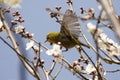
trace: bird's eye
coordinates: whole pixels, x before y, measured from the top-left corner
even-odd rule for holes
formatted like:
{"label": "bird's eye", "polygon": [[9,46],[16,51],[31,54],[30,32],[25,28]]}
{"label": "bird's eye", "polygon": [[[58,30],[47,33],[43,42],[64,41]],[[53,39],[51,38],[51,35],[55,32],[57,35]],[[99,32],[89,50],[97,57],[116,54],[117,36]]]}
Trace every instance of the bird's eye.
{"label": "bird's eye", "polygon": [[48,35],[47,40],[51,38],[49,37]]}

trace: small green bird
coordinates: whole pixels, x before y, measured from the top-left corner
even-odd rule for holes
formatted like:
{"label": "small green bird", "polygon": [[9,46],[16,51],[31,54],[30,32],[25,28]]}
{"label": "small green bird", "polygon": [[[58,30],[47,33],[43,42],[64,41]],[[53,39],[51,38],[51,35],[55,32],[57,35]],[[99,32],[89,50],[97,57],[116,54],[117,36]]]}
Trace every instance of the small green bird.
{"label": "small green bird", "polygon": [[81,45],[86,47],[89,48],[91,48],[89,46],[81,42],[78,37],[80,36],[80,24],[79,24],[77,15],[74,14],[76,13],[72,13],[74,12],[68,9],[65,13],[63,17],[63,19],[61,25],[61,31],[59,32],[50,32],[49,35],[48,33],[46,38],[48,42],[58,44],[59,41],[60,43],[60,45],[66,48],[67,51],[68,49],[76,46],[77,45],[81,46]]}

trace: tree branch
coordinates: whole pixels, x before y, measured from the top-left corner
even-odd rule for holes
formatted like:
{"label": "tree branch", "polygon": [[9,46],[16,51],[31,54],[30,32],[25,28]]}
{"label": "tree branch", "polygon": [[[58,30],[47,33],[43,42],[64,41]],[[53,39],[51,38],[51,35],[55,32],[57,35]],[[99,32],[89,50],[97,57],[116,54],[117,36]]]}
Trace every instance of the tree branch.
{"label": "tree branch", "polygon": [[[0,11],[0,17],[4,27],[7,33],[9,38],[12,43],[14,50],[15,48],[16,53],[23,64],[28,71],[29,72],[35,77],[36,77],[35,72],[31,65],[24,59],[22,54],[21,53],[15,40],[12,34],[12,32],[11,32],[9,27],[8,24],[7,24],[3,14],[1,10]],[[39,76],[39,80],[42,80],[40,78]],[[38,72],[37,75],[39,75]]]}
{"label": "tree branch", "polygon": [[120,30],[120,21],[117,15],[114,10],[114,8],[112,4],[112,1],[110,0],[98,0],[98,1],[102,6],[109,18],[112,24],[113,24],[114,30],[116,34],[120,41],[120,32],[119,34]]}

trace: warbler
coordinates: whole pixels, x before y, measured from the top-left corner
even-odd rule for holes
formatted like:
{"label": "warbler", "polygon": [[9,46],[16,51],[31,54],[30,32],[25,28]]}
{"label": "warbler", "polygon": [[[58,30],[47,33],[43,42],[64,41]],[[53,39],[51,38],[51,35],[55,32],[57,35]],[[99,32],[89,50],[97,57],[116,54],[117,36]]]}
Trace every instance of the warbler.
{"label": "warbler", "polygon": [[66,48],[67,51],[68,49],[76,46],[77,45],[82,46],[86,46],[84,47],[91,48],[89,46],[83,43],[79,40],[80,32],[80,23],[78,22],[78,18],[76,14],[72,11],[68,9],[63,16],[63,20],[61,22],[61,27],[60,32],[52,32],[48,33],[46,37],[46,41],[49,41],[47,42],[58,44],[60,41],[60,45]]}

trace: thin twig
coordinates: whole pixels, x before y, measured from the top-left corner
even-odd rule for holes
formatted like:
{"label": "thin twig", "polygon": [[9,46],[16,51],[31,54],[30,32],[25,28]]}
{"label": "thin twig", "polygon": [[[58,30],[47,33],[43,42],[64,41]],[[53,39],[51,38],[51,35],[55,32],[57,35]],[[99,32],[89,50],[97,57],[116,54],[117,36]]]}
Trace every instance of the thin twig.
{"label": "thin twig", "polygon": [[[17,53],[17,51],[6,41],[0,36],[0,39],[9,47],[14,51]],[[32,61],[23,56],[18,54],[20,57],[31,63],[32,63]]]}
{"label": "thin twig", "polygon": [[48,73],[48,75],[51,75],[52,72],[55,67],[56,63],[57,62],[53,61],[52,65]]}
{"label": "thin twig", "polygon": [[47,80],[49,80],[49,76],[47,71],[43,65],[42,68],[42,69],[45,75],[46,79]]}
{"label": "thin twig", "polygon": [[105,72],[110,73],[120,72],[120,69],[115,69],[117,70],[111,70]]}
{"label": "thin twig", "polygon": [[103,79],[99,71],[99,69],[98,69],[93,61],[86,52],[82,47],[82,50],[91,62],[95,68],[97,72],[100,79],[100,80],[104,80]]}
{"label": "thin twig", "polygon": [[[36,66],[37,65],[33,63],[35,62],[32,62],[34,69],[33,69],[37,79],[40,80],[42,80],[42,77],[39,75],[37,74],[39,74],[38,69]],[[40,78],[39,79],[39,77],[40,77]]]}
{"label": "thin twig", "polygon": [[[32,67],[23,57],[20,56],[23,56],[20,51],[16,42],[16,41],[13,36],[11,31],[10,30],[10,29],[7,23],[6,22],[6,21],[3,14],[1,10],[0,11],[0,17],[4,27],[7,33],[9,38],[12,43],[17,54],[19,58],[25,67],[28,71],[29,72],[35,77],[36,77],[36,76]],[[38,73],[37,75],[39,75]],[[39,79],[40,80],[40,76]]]}
{"label": "thin twig", "polygon": [[50,50],[48,48],[39,42],[32,38],[29,39],[32,40],[36,43],[40,45],[42,47],[47,50]]}
{"label": "thin twig", "polygon": [[85,40],[88,45],[89,45],[92,50],[93,48],[93,50],[97,55],[97,51],[93,45],[92,45],[84,34],[81,28],[80,30],[81,34]]}
{"label": "thin twig", "polygon": [[56,78],[61,71],[63,67],[63,63],[64,63],[62,60],[60,67],[59,66],[58,70],[54,76],[54,80]]}
{"label": "thin twig", "polygon": [[81,79],[88,80],[85,76],[80,73],[78,73],[68,61],[64,58],[61,59],[70,67],[80,76],[83,78]]}

